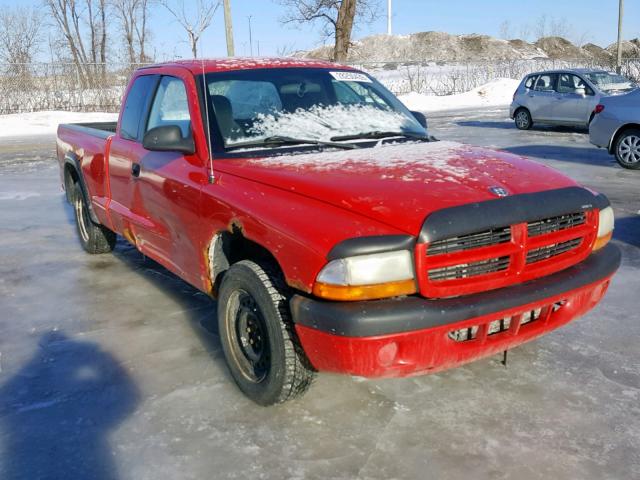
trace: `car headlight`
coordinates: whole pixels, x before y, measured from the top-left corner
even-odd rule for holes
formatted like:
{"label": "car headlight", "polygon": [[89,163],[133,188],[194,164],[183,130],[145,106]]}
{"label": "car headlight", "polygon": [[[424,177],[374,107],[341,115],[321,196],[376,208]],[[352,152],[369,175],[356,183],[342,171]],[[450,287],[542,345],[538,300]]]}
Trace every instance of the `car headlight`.
{"label": "car headlight", "polygon": [[599,211],[599,217],[597,237],[593,247],[593,251],[601,249],[611,240],[614,227],[614,213],[612,208],[609,206]]}
{"label": "car headlight", "polygon": [[329,262],[318,274],[313,290],[314,295],[326,299],[348,301],[384,298],[417,293],[413,266],[412,253],[408,250],[396,251],[356,256],[338,259]]}

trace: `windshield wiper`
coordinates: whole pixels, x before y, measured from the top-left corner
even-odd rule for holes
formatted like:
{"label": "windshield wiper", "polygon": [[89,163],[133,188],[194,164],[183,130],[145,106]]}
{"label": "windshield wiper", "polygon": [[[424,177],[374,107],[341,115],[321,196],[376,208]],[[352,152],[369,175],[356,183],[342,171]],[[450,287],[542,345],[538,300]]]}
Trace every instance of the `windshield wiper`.
{"label": "windshield wiper", "polygon": [[393,137],[405,137],[423,140],[429,140],[429,137],[418,133],[408,132],[380,131],[373,131],[369,132],[364,132],[355,134],[331,137],[330,141],[343,141],[361,139],[379,139]]}
{"label": "windshield wiper", "polygon": [[255,141],[242,142],[233,144],[227,147],[227,150],[233,150],[245,148],[278,146],[310,144],[311,145],[320,145],[346,149],[353,149],[358,147],[352,144],[337,143],[333,141],[325,141],[313,139],[304,139],[285,136],[271,136],[266,138]]}

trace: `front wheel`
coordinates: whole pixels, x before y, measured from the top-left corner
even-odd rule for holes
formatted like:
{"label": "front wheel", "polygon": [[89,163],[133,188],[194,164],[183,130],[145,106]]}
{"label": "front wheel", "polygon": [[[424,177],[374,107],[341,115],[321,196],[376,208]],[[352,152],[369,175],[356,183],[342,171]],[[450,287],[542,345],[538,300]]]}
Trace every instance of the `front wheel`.
{"label": "front wheel", "polygon": [[531,128],[533,124],[531,116],[529,111],[524,108],[520,108],[515,112],[514,119],[517,128],[521,130],[527,130]]}
{"label": "front wheel", "polygon": [[87,203],[81,188],[78,183],[75,183],[72,197],[78,234],[80,242],[84,250],[92,254],[108,253],[114,249],[116,242],[116,234],[105,227],[101,225],[93,223],[90,216]]}
{"label": "front wheel", "polygon": [[618,163],[623,167],[629,169],[640,169],[640,130],[632,129],[624,132],[618,139],[615,146],[615,156]]}
{"label": "front wheel", "polygon": [[231,373],[239,388],[253,401],[264,406],[280,403],[304,394],[310,386],[315,375],[298,342],[289,315],[289,308],[280,277],[275,269],[261,266],[254,262],[246,260],[234,264],[226,273],[221,284],[218,302],[218,327],[224,354]]}

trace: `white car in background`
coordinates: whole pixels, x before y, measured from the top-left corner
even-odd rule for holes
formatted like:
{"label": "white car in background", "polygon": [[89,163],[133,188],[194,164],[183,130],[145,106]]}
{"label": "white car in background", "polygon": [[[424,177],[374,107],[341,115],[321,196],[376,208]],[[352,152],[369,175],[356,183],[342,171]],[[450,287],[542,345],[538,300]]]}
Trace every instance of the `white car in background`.
{"label": "white car in background", "polygon": [[567,69],[532,73],[526,76],[519,85],[514,95],[510,110],[510,117],[515,120],[517,128],[523,130],[530,129],[535,123],[581,127],[587,127],[593,117],[593,112],[602,97],[625,93],[637,88],[635,84],[620,75],[602,70],[582,69]]}

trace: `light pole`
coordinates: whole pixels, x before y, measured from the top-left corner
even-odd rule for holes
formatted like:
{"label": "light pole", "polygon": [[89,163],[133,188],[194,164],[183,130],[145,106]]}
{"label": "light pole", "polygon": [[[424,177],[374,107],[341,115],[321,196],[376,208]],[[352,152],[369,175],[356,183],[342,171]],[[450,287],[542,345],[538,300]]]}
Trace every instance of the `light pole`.
{"label": "light pole", "polygon": [[388,4],[387,23],[387,33],[388,35],[392,35],[392,0],[388,0]]}
{"label": "light pole", "polygon": [[250,52],[250,56],[253,56],[252,37],[252,30],[251,23],[252,15],[248,15],[247,18],[248,18],[249,32],[249,36]]}
{"label": "light pole", "polygon": [[617,73],[620,74],[622,67],[622,32],[623,14],[624,0],[619,0],[619,8],[618,31],[617,54]]}
{"label": "light pole", "polygon": [[235,55],[234,48],[233,33],[232,20],[231,13],[230,0],[224,0],[224,15],[226,36],[227,50],[227,54],[231,57]]}

